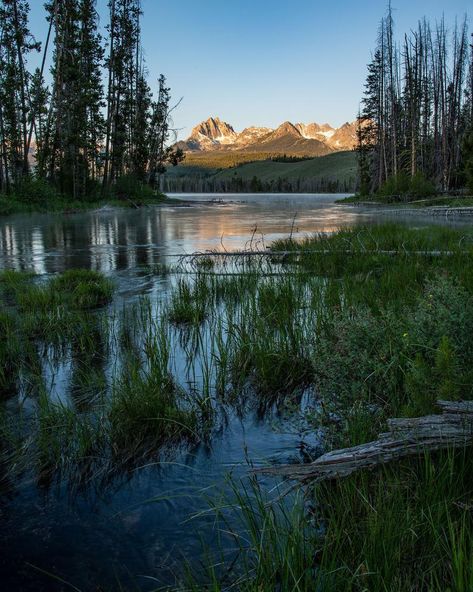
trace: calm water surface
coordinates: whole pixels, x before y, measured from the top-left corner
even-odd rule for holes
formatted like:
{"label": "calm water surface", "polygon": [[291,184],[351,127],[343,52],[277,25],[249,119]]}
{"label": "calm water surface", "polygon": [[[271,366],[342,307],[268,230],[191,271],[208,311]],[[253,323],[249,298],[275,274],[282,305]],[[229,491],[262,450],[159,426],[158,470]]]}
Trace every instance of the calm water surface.
{"label": "calm water surface", "polygon": [[[182,558],[197,560],[202,549],[202,541],[211,544],[215,537],[213,515],[204,511],[208,508],[205,496],[216,497],[224,487],[224,477],[231,471],[235,477],[244,477],[248,470],[247,460],[256,463],[300,460],[304,447],[318,444],[315,437],[275,413],[264,420],[251,411],[241,416],[232,413],[210,444],[178,452],[166,464],[135,469],[106,488],[89,489],[72,495],[65,484],[55,487],[44,487],[32,480],[14,484],[5,483],[0,491],[0,589],[8,591],[43,591],[71,589],[37,570],[57,575],[81,590],[118,590],[121,582],[125,589],[150,590],[169,582],[182,567]],[[169,288],[169,280],[144,276],[140,269],[158,263],[174,263],[177,255],[206,250],[239,249],[250,245],[261,248],[290,233],[300,237],[314,232],[327,232],[360,223],[377,223],[381,219],[375,211],[343,207],[334,203],[339,196],[313,195],[238,195],[215,196],[222,203],[208,203],[209,195],[184,196],[196,203],[188,207],[165,206],[134,210],[105,209],[93,212],[65,215],[55,214],[16,216],[0,219],[0,268],[34,271],[39,274],[52,274],[74,267],[98,270],[114,278],[121,303],[131,302],[142,294],[164,294]],[[410,218],[403,220],[408,224],[428,224],[432,219]],[[268,489],[275,484],[265,481]]]}

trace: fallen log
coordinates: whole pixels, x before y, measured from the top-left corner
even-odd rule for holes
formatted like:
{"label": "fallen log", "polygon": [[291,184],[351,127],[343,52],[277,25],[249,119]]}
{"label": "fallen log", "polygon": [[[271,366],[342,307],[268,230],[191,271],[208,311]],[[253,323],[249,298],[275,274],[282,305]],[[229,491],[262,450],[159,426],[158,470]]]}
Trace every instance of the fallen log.
{"label": "fallen log", "polygon": [[184,259],[189,258],[200,259],[198,258],[223,257],[235,258],[259,256],[264,257],[284,257],[304,255],[331,255],[335,254],[354,255],[387,255],[391,256],[400,255],[408,255],[432,257],[452,256],[457,254],[468,255],[472,255],[471,251],[433,250],[415,250],[411,251],[403,249],[390,250],[376,249],[325,249],[289,250],[277,251],[266,249],[268,250],[244,251],[213,251],[182,254],[171,254],[166,257],[176,257]]}
{"label": "fallen log", "polygon": [[253,472],[285,477],[302,482],[318,482],[346,477],[360,470],[388,463],[406,457],[444,449],[464,447],[473,444],[473,402],[464,401],[458,402],[438,401],[437,405],[442,411],[442,415],[433,415],[417,418],[408,418],[390,419],[388,423],[389,431],[379,435],[378,440],[352,447],[326,453],[311,463],[270,466],[256,469]]}

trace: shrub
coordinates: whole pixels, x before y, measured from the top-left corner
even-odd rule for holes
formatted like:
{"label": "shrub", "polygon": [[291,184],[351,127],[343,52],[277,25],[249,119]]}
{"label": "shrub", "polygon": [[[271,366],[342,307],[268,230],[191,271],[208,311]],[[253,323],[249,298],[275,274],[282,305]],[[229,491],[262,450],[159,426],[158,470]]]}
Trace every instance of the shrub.
{"label": "shrub", "polygon": [[137,202],[155,197],[155,193],[152,188],[132,174],[128,175],[125,175],[118,178],[113,188],[113,194],[117,199],[124,200],[131,200]]}
{"label": "shrub", "polygon": [[412,176],[402,172],[397,175],[392,176],[381,186],[377,193],[379,196],[393,199],[394,201],[398,198],[402,198],[406,199],[410,197],[417,198],[428,197],[436,194],[437,192],[434,184],[425,177],[423,173],[419,172]]}
{"label": "shrub", "polygon": [[63,199],[63,197],[53,185],[43,179],[38,179],[31,177],[27,177],[14,186],[14,197],[21,202],[47,207],[48,203]]}

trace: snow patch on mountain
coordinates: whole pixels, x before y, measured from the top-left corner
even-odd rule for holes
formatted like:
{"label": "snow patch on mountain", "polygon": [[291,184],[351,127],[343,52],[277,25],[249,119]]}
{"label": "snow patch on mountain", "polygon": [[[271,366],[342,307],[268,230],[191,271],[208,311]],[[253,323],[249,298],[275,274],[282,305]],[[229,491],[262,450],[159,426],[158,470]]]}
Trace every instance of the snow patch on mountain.
{"label": "snow patch on mountain", "polygon": [[211,117],[193,128],[190,138],[177,144],[186,151],[241,150],[268,150],[273,152],[286,149],[318,154],[325,146],[326,152],[352,149],[356,144],[356,122],[346,123],[339,128],[334,128],[329,123],[319,124],[314,122],[310,124],[285,122],[275,129],[254,126],[248,127],[239,133],[229,124],[218,117]]}

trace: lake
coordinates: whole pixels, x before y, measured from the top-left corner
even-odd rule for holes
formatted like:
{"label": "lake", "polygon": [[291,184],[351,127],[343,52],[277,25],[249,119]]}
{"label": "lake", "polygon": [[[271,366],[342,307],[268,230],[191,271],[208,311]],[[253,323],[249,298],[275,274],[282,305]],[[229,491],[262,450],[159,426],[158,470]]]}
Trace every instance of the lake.
{"label": "lake", "polygon": [[[275,408],[263,414],[250,406],[244,409],[225,408],[225,417],[208,442],[181,448],[164,460],[143,464],[111,480],[105,487],[101,479],[92,480],[86,488],[71,488],[66,480],[47,484],[29,473],[13,484],[5,476],[0,482],[0,579],[4,590],[46,591],[70,589],[60,578],[81,590],[139,589],[148,591],[172,582],[186,560],[197,561],[206,543],[211,547],[215,539],[214,519],[207,498],[216,499],[227,486],[224,479],[230,472],[237,481],[248,474],[248,463],[304,461],[308,450],[318,449],[318,437]],[[109,209],[73,214],[45,214],[14,216],[0,220],[0,268],[32,271],[44,276],[73,268],[97,269],[113,279],[117,287],[114,309],[125,309],[145,295],[154,301],[165,299],[174,281],[146,272],[158,264],[174,264],[183,254],[210,250],[263,249],[273,240],[292,234],[295,238],[358,224],[374,224],[387,219],[374,209],[342,206],[334,202],[342,196],[324,195],[205,195],[179,196],[193,203],[144,208],[139,210]],[[44,371],[50,395],[68,401],[72,371],[70,359]],[[183,383],[190,384],[182,359],[182,346],[176,341],[173,357],[174,370]],[[8,413],[19,413],[25,403],[19,394],[2,403]],[[412,226],[433,223],[432,218],[394,216]],[[302,395],[301,405],[311,405],[311,391]],[[265,479],[268,490],[277,483]],[[193,387],[201,385],[202,376],[197,378]]]}

